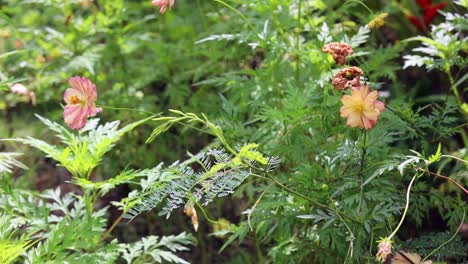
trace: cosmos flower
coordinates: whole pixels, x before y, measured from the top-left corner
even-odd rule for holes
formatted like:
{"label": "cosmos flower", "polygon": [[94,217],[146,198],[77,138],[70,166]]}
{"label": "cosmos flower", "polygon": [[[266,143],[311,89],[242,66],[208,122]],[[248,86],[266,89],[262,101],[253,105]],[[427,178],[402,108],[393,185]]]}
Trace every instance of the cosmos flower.
{"label": "cosmos flower", "polygon": [[358,89],[351,89],[351,95],[344,95],[341,100],[343,106],[340,110],[341,117],[347,118],[347,125],[351,127],[356,127],[363,128],[369,130],[373,128],[377,122],[381,112],[385,111],[385,105],[381,102],[377,100],[379,95],[377,91],[370,92],[368,85],[363,85]]}
{"label": "cosmos flower", "polygon": [[24,85],[17,83],[10,87],[11,92],[16,94],[23,95],[29,95],[29,91]]}
{"label": "cosmos flower", "polygon": [[152,5],[157,6],[159,6],[160,10],[160,13],[163,14],[166,12],[168,4],[171,9],[174,6],[175,2],[175,0],[153,0],[152,3]]}
{"label": "cosmos flower", "polygon": [[384,238],[379,241],[378,250],[377,254],[376,255],[376,259],[381,262],[385,262],[385,261],[387,258],[392,252],[392,242],[391,240],[387,238]]}
{"label": "cosmos flower", "polygon": [[428,29],[432,21],[438,13],[438,11],[443,9],[447,4],[447,2],[443,2],[438,4],[433,5],[431,0],[416,0],[418,6],[422,9],[423,13],[423,18],[422,20],[417,17],[412,15],[409,11],[403,10],[405,13],[408,20],[415,25],[420,32],[424,32],[425,29]]}
{"label": "cosmos flower", "polygon": [[332,81],[332,83],[335,88],[336,89],[341,90],[345,90],[351,87],[354,88],[359,89],[361,85],[360,81],[360,77],[363,73],[363,71],[358,67],[352,66],[354,67],[345,68],[339,71],[335,76]]}
{"label": "cosmos flower", "polygon": [[88,117],[94,116],[103,110],[100,108],[96,108],[95,103],[98,97],[96,86],[88,79],[84,77],[72,77],[68,80],[71,88],[67,89],[64,94],[64,100],[66,104],[63,115],[65,123],[71,128],[78,130],[84,127],[87,121]]}
{"label": "cosmos flower", "polygon": [[322,48],[323,52],[330,53],[333,57],[336,63],[340,65],[344,65],[346,62],[346,57],[353,53],[353,51],[352,46],[346,43],[340,42],[333,42],[327,44]]}
{"label": "cosmos flower", "polygon": [[16,83],[10,87],[10,91],[15,94],[17,94],[23,96],[24,99],[29,102],[29,101],[34,105],[36,105],[36,96],[34,92],[30,91],[29,91],[27,87],[19,83]]}

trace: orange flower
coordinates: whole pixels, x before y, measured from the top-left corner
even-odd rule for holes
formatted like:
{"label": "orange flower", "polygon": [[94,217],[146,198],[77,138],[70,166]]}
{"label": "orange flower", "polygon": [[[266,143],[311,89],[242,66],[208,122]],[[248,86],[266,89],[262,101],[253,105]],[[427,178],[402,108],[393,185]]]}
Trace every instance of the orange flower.
{"label": "orange flower", "polygon": [[343,106],[340,110],[341,117],[347,118],[347,125],[351,127],[355,127],[364,128],[368,130],[372,129],[376,124],[381,112],[385,111],[385,105],[381,102],[377,100],[379,95],[377,91],[370,92],[368,85],[363,85],[358,89],[352,89],[351,95],[344,95],[341,100]]}

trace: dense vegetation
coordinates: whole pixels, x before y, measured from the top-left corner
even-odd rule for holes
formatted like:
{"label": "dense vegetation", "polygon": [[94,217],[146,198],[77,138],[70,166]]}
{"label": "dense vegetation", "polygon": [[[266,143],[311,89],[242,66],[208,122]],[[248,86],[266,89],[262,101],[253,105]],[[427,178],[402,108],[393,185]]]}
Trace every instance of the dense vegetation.
{"label": "dense vegetation", "polygon": [[468,26],[468,1],[393,0],[389,1],[291,0],[242,1],[238,0],[157,0],[151,1],[99,0],[2,0],[0,10],[0,263],[457,263],[468,262],[467,204],[468,192],[467,78]]}

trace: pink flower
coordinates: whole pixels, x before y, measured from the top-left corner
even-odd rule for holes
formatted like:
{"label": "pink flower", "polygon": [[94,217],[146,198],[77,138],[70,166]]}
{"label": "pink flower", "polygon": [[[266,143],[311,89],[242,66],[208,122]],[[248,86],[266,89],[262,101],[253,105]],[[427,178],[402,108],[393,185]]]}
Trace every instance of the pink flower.
{"label": "pink flower", "polygon": [[28,96],[29,94],[29,90],[24,85],[17,83],[10,87],[11,92],[16,94]]}
{"label": "pink flower", "polygon": [[171,9],[174,6],[175,2],[175,0],[153,0],[152,3],[152,5],[157,6],[159,6],[160,10],[160,13],[163,14],[166,12],[168,4],[169,5]]}
{"label": "pink flower", "polygon": [[364,128],[368,130],[372,129],[376,124],[381,112],[385,111],[385,105],[381,102],[377,100],[379,95],[377,91],[370,92],[368,85],[363,85],[358,89],[351,89],[351,95],[344,95],[341,100],[343,106],[340,110],[341,117],[347,118],[347,125],[350,127],[355,127]]}
{"label": "pink flower", "polygon": [[359,68],[354,66],[349,68],[345,68],[339,71],[335,76],[332,81],[332,83],[335,88],[336,89],[341,90],[345,90],[349,88],[350,87],[358,89],[361,85],[360,81],[360,77],[363,73],[363,71]]}
{"label": "pink flower", "polygon": [[334,59],[337,64],[342,65],[346,64],[346,57],[353,53],[353,51],[352,46],[346,43],[342,42],[333,42],[325,45],[322,49],[323,52],[332,54],[332,55]]}
{"label": "pink flower", "polygon": [[25,100],[29,102],[30,100],[33,105],[36,105],[36,97],[34,92],[30,92],[27,87],[21,84],[17,83],[10,87],[11,92],[15,94],[22,95]]}
{"label": "pink flower", "polygon": [[84,127],[87,121],[88,117],[94,116],[103,110],[100,108],[96,108],[95,103],[98,97],[97,92],[96,86],[88,79],[84,77],[71,77],[68,81],[72,88],[67,89],[64,94],[64,100],[66,104],[63,115],[65,123],[71,128],[78,130]]}

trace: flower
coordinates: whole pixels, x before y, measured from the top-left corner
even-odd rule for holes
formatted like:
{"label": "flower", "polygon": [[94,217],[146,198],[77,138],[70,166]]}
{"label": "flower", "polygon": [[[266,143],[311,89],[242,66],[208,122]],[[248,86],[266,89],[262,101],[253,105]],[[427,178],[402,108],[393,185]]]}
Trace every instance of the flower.
{"label": "flower", "polygon": [[36,97],[34,92],[30,92],[27,87],[21,84],[17,83],[10,87],[10,91],[15,94],[22,95],[25,100],[29,102],[30,100],[33,105],[36,105]]}
{"label": "flower", "polygon": [[381,262],[384,262],[391,253],[392,251],[392,241],[388,238],[384,238],[380,240],[379,239],[378,251],[376,255],[376,259]]}
{"label": "flower", "polygon": [[168,4],[169,5],[171,9],[174,6],[175,2],[175,0],[153,0],[152,3],[152,5],[157,6],[159,6],[160,10],[160,13],[163,14],[166,12]]}
{"label": "flower", "polygon": [[341,100],[343,106],[340,110],[341,117],[347,118],[347,125],[351,127],[355,127],[364,128],[368,130],[372,129],[376,124],[381,112],[385,111],[385,105],[381,102],[377,100],[379,95],[377,91],[370,92],[368,85],[362,85],[360,88],[351,90],[351,95],[344,95]]}
{"label": "flower", "polygon": [[333,42],[325,45],[322,49],[324,52],[332,54],[333,57],[336,63],[340,65],[344,65],[346,62],[346,57],[351,54],[353,53],[353,51],[352,46],[346,43],[340,42]]}
{"label": "flower", "polygon": [[78,130],[84,127],[87,121],[87,118],[95,115],[102,111],[102,108],[96,108],[95,103],[98,97],[97,92],[96,86],[89,79],[82,77],[74,76],[76,77],[71,77],[68,81],[72,88],[67,89],[64,94],[64,100],[67,104],[64,109],[63,117],[65,122],[70,128]]}
{"label": "flower", "polygon": [[408,20],[415,25],[420,32],[424,32],[424,30],[429,28],[430,24],[435,17],[438,13],[438,11],[443,9],[447,4],[447,2],[443,2],[438,4],[432,5],[432,1],[430,0],[416,0],[418,6],[422,9],[423,13],[423,18],[422,20],[417,17],[412,15],[409,11],[405,10],[403,10]]}
{"label": "flower", "polygon": [[360,77],[363,73],[363,71],[358,67],[353,66],[349,68],[345,68],[339,71],[335,76],[332,81],[333,86],[337,89],[340,90],[345,90],[349,88],[350,87],[358,89],[361,85],[360,81]]}
{"label": "flower", "polygon": [[376,16],[367,24],[370,29],[376,29],[381,27],[385,25],[385,18],[390,14],[386,13],[381,13]]}
{"label": "flower", "polygon": [[24,85],[17,83],[10,87],[11,92],[16,94],[28,96],[29,94],[29,90]]}

